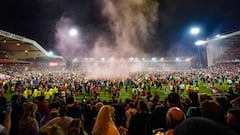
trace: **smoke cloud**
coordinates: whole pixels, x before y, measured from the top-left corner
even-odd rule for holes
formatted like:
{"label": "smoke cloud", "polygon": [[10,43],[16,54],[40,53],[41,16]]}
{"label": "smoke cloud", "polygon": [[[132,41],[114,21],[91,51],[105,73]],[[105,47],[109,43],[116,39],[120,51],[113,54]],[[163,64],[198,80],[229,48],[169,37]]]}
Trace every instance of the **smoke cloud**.
{"label": "smoke cloud", "polygon": [[122,1],[116,0],[102,0],[99,4],[102,10],[102,15],[107,19],[108,25],[110,28],[112,35],[115,40],[114,40],[113,44],[115,44],[114,50],[118,51],[116,52],[121,52],[121,54],[116,53],[118,54],[117,55],[127,56],[127,57],[144,55],[144,51],[141,49],[145,46],[146,46],[150,37],[154,32],[154,25],[157,20],[158,2],[154,0],[120,0]]}
{"label": "smoke cloud", "polygon": [[[127,77],[130,72],[133,72],[145,70],[141,61],[139,57],[147,57],[147,55],[142,48],[146,48],[148,44],[149,38],[154,34],[154,30],[157,20],[158,4],[157,0],[100,0],[102,1],[97,1],[96,5],[100,8],[102,18],[107,22],[107,29],[109,29],[109,33],[105,35],[99,33],[96,39],[94,39],[93,47],[89,52],[88,56],[93,62],[87,64],[80,63],[82,68],[83,67],[86,69],[88,78],[107,78],[112,77],[118,78]],[[66,59],[74,59],[82,48],[82,52],[87,49],[80,46],[87,46],[89,45],[84,45],[82,37],[80,36],[75,40],[70,40],[65,34],[69,28],[68,25],[70,21],[66,19],[62,19],[58,24],[57,32],[56,37],[58,40],[58,49],[61,53]],[[132,60],[134,63],[128,62]]]}
{"label": "smoke cloud", "polygon": [[77,30],[77,34],[76,35],[72,35],[70,34],[70,30],[73,29],[72,26],[74,26],[70,19],[63,17],[58,22],[56,26],[56,32],[55,37],[57,46],[56,47],[57,51],[61,54],[66,61],[70,61],[77,57],[78,56],[80,56],[83,51],[85,47],[85,45],[81,37],[81,29],[79,28],[75,28]]}

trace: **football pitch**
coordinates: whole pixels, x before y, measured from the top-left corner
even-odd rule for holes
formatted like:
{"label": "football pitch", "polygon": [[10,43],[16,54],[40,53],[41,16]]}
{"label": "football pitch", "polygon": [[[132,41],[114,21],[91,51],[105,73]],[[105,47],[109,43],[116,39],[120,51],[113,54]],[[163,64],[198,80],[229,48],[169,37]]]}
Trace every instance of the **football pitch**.
{"label": "football pitch", "polygon": [[[119,101],[120,100],[124,101],[127,99],[132,99],[132,88],[129,86],[127,90],[127,92],[125,88],[121,88],[120,91],[119,96],[116,96],[115,99]],[[170,87],[169,89],[170,83],[167,89],[167,90],[166,94],[163,89],[164,89],[163,87],[160,89],[159,89],[155,86],[150,86],[150,91],[152,95],[154,95],[156,91],[160,97],[160,100],[164,100],[167,96],[170,92],[171,94]],[[207,84],[205,84],[199,80],[198,83],[198,87],[200,95],[201,94],[206,93],[204,94],[214,95],[214,93],[212,92]],[[99,99],[102,101],[108,101],[112,100],[112,94],[105,91],[106,90],[100,90],[102,91],[98,91],[97,98],[98,99]],[[221,87],[220,84],[216,83],[215,82],[214,87],[224,92],[228,90],[231,86],[230,87],[227,83],[223,83]],[[81,102],[85,94],[77,92],[74,96],[75,96],[76,101]],[[13,95],[15,94],[13,93],[8,92],[3,95],[10,101],[12,96]],[[185,98],[188,97],[188,93],[186,89],[185,89],[183,93],[179,93],[181,97]],[[93,96],[91,93],[90,95],[86,95],[87,100],[89,100],[94,97]],[[233,87],[234,92],[236,92],[235,89],[235,87]],[[141,94],[137,97],[141,98]]]}
{"label": "football pitch", "polygon": [[[160,100],[164,100],[167,96],[170,92],[171,93],[169,86],[168,85],[168,89],[166,93],[164,92],[164,88],[159,89],[155,86],[150,86],[151,90],[151,93],[153,96],[156,91],[160,97]],[[120,99],[123,101],[127,99],[131,99],[132,97],[132,88],[130,87],[129,86],[127,91],[126,92],[125,88],[121,88],[119,97],[114,98],[117,100],[121,100]],[[214,96],[214,94],[207,84],[205,84],[199,80],[198,83],[198,87],[200,95],[201,94],[205,94],[203,93]],[[103,91],[98,92],[98,97],[96,97],[101,99],[101,101],[110,101],[112,98],[112,94],[106,93],[106,92],[102,90]],[[228,91],[231,86],[230,87],[227,83],[223,83],[223,84],[221,87],[220,84],[216,84],[213,86],[222,91]],[[188,93],[186,89],[185,90],[183,93],[179,93],[181,97],[185,98],[188,97]],[[77,101],[81,101],[83,98],[84,97],[80,94],[78,94],[75,96]],[[89,95],[87,98],[89,100],[93,97]],[[233,87],[233,89],[236,93],[235,88],[235,87]],[[141,98],[141,96],[138,97]]]}

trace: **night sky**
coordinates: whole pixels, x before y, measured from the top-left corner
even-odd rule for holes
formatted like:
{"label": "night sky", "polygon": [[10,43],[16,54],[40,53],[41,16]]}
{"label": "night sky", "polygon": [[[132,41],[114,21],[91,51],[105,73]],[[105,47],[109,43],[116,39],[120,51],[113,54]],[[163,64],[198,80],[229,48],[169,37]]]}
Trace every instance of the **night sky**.
{"label": "night sky", "polygon": [[[215,35],[219,33],[225,33],[240,30],[240,0],[159,0],[158,22],[155,28],[156,32],[152,37],[149,45],[145,48],[147,52],[153,52],[156,56],[158,52],[164,56],[171,56],[177,51],[183,54],[192,55],[195,50],[194,41],[198,39],[204,39]],[[55,50],[54,44],[56,43],[55,39],[56,25],[57,21],[62,17],[66,17],[71,19],[75,26],[80,26],[85,36],[89,36],[88,40],[93,40],[100,33],[108,33],[109,30],[106,24],[106,20],[101,16],[100,10],[96,2],[97,0],[0,0],[0,29],[32,39],[36,41],[46,49],[49,50]],[[199,26],[202,30],[198,37],[191,36],[188,31],[191,26]],[[93,41],[87,41],[90,45]]]}

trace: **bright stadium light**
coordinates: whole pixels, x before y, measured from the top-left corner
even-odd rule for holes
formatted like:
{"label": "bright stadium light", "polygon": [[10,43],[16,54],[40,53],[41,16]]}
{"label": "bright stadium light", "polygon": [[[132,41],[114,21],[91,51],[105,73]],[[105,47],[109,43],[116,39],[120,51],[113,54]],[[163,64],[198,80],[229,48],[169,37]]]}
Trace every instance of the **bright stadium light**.
{"label": "bright stadium light", "polygon": [[101,61],[105,61],[105,58],[103,57],[102,56]]}
{"label": "bright stadium light", "polygon": [[192,27],[190,30],[190,34],[194,35],[198,35],[200,32],[201,31],[199,27]]}
{"label": "bright stadium light", "polygon": [[190,62],[192,60],[190,58],[186,58],[185,60],[186,62]]}
{"label": "bright stadium light", "polygon": [[218,34],[215,36],[217,38],[221,36],[222,35]]}
{"label": "bright stadium light", "polygon": [[202,45],[206,44],[208,42],[203,40],[199,40],[195,42],[195,45],[199,46]]}
{"label": "bright stadium light", "polygon": [[130,56],[129,61],[133,61],[134,59],[135,58],[131,57]]}
{"label": "bright stadium light", "polygon": [[48,54],[50,56],[52,56],[54,53],[51,51],[49,51]]}
{"label": "bright stadium light", "polygon": [[226,38],[226,36],[225,35],[221,35],[220,38],[223,39],[221,38]]}
{"label": "bright stadium light", "polygon": [[161,56],[160,61],[164,61],[164,58],[162,57]]}
{"label": "bright stadium light", "polygon": [[156,57],[152,57],[152,61],[156,61],[157,60]]}
{"label": "bright stadium light", "polygon": [[177,56],[176,61],[180,61],[180,60]]}
{"label": "bright stadium light", "polygon": [[72,27],[69,31],[69,35],[74,37],[75,36],[79,35],[78,34],[78,33],[77,29],[73,28]]}

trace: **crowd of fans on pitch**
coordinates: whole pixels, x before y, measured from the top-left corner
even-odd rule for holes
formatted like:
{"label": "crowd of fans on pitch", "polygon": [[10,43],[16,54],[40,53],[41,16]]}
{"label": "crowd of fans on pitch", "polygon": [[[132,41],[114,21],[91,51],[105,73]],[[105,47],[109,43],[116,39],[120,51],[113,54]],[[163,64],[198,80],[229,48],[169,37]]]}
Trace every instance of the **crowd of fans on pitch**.
{"label": "crowd of fans on pitch", "polygon": [[[9,75],[11,78],[4,78],[0,79],[0,85],[1,89],[0,94],[0,134],[11,135],[104,135],[146,135],[159,134],[163,131],[165,135],[188,135],[192,134],[199,135],[217,134],[222,135],[233,135],[240,134],[240,69],[239,65],[220,65],[205,69],[182,72],[135,73],[125,80],[111,79],[84,79],[84,73],[58,72],[43,72],[43,67],[34,65],[16,64],[1,64],[0,73]],[[141,89],[141,93],[138,91],[132,91],[132,98],[123,101],[117,96],[120,89],[128,91],[135,89]],[[101,100],[96,93],[99,91],[105,91],[113,98],[109,101]],[[199,93],[199,81],[213,92],[211,95]],[[75,98],[76,94],[92,95],[92,99],[84,99],[78,102]],[[216,83],[219,87],[223,87],[223,84],[227,84],[229,89],[223,90],[216,88]],[[7,92],[10,92],[12,97],[10,101],[3,95]],[[168,93],[166,97],[162,98],[158,95],[160,91]],[[158,88],[159,92],[153,93],[152,87]],[[183,96],[184,91],[187,91],[188,97]]]}

